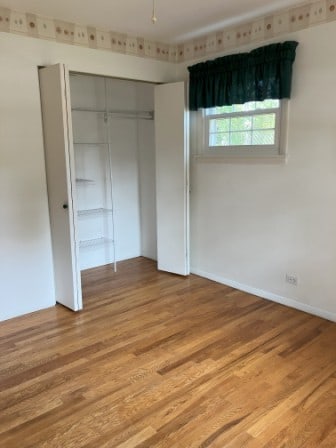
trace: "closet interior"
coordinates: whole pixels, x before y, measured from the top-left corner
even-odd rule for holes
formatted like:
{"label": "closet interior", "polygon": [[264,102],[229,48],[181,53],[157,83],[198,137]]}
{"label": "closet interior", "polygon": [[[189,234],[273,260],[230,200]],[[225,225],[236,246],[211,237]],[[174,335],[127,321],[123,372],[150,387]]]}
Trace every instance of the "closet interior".
{"label": "closet interior", "polygon": [[79,251],[79,265],[81,270],[111,263],[116,270],[118,261],[141,256],[157,259],[156,227],[154,113],[154,85],[150,83],[124,80],[85,74],[70,73],[71,112],[75,169],[76,222]]}
{"label": "closet interior", "polygon": [[[181,275],[189,275],[188,150],[188,123],[185,105],[185,91],[183,82],[157,85],[150,83],[74,73],[70,73],[63,63],[39,68],[39,74],[50,223],[54,269],[55,301],[75,311],[83,309],[80,270],[106,265],[116,268],[118,261],[142,256],[157,260],[157,269]],[[154,128],[154,113],[155,109],[155,133]]]}

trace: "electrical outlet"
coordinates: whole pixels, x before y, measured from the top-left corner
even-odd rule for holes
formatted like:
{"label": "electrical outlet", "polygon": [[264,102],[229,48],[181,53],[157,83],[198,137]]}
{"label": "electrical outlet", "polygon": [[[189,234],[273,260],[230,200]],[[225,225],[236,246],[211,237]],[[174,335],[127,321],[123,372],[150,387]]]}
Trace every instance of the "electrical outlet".
{"label": "electrical outlet", "polygon": [[286,277],[286,282],[294,286],[297,286],[298,282],[298,280],[297,276],[293,274],[288,274],[287,272],[285,279]]}

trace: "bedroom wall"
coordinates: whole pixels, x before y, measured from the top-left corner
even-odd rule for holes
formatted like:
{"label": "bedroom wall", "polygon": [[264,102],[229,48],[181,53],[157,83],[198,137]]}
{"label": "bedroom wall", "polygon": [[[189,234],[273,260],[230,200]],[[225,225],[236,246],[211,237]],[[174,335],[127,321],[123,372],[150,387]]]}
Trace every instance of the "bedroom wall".
{"label": "bedroom wall", "polygon": [[[334,44],[336,36],[336,23],[329,23],[283,37],[279,41],[296,39],[299,43],[294,69],[292,98],[289,103],[287,160],[280,163],[234,163],[218,162],[208,163],[193,159],[191,175],[191,255],[193,272],[276,301],[332,319],[336,321],[336,236],[336,120],[335,115],[336,91],[334,87],[336,76],[336,48]],[[285,280],[286,273],[296,275],[298,279],[297,287],[289,284]],[[187,77],[186,64],[180,67],[180,78]]]}
{"label": "bedroom wall", "polygon": [[61,62],[66,64],[70,70],[118,77],[158,82],[175,80],[175,64],[84,48],[3,33],[0,33],[0,142],[0,196],[1,210],[0,233],[0,321],[54,305],[54,292],[51,248],[46,185],[37,66]]}
{"label": "bedroom wall", "polygon": [[[270,299],[336,320],[336,300],[334,295],[336,284],[336,240],[334,236],[336,225],[336,136],[335,115],[336,93],[333,87],[336,76],[336,50],[333,44],[336,36],[336,23],[334,22],[287,35],[299,41],[294,71],[293,95],[289,107],[287,161],[279,164],[251,163],[207,163],[191,159],[191,259],[194,272]],[[37,70],[37,66],[63,62],[72,70],[98,74],[157,82],[187,78],[186,64],[177,65],[171,64],[2,33],[0,37],[1,84],[0,97],[0,196],[1,210],[0,235],[0,320],[54,305],[52,264]],[[284,281],[286,273],[298,275],[298,286],[292,286]]]}

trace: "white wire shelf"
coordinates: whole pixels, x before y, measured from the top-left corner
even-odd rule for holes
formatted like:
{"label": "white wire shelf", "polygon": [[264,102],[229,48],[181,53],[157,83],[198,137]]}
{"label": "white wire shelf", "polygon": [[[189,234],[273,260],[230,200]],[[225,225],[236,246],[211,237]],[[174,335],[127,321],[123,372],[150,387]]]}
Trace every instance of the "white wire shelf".
{"label": "white wire shelf", "polygon": [[81,108],[72,108],[72,112],[80,112],[91,113],[102,114],[117,118],[126,118],[152,120],[154,120],[154,111],[152,110],[100,110]]}
{"label": "white wire shelf", "polygon": [[106,146],[110,143],[106,142],[77,142],[75,140],[73,144],[76,145],[95,146]]}
{"label": "white wire shelf", "polygon": [[77,185],[81,185],[94,184],[95,183],[94,180],[90,179],[82,178],[76,178],[76,183]]}
{"label": "white wire shelf", "polygon": [[78,212],[78,216],[84,216],[102,214],[108,213],[112,213],[112,209],[102,208],[95,208],[93,209],[87,209],[79,210]]}
{"label": "white wire shelf", "polygon": [[102,237],[100,238],[91,239],[87,240],[83,240],[79,242],[79,247],[81,248],[85,248],[92,247],[100,245],[112,244],[115,242],[111,239],[103,237]]}
{"label": "white wire shelf", "polygon": [[96,113],[100,113],[105,114],[106,112],[106,110],[104,109],[96,109],[88,108],[72,107],[72,112],[79,112]]}

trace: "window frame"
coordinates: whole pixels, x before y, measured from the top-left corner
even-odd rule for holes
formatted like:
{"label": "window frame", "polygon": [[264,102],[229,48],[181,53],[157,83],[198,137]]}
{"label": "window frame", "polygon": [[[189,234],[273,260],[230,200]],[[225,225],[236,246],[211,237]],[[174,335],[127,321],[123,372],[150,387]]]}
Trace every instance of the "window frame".
{"label": "window frame", "polygon": [[[258,159],[282,158],[286,155],[285,146],[287,128],[286,127],[287,122],[288,100],[279,100],[279,108],[258,109],[251,111],[237,112],[218,114],[210,114],[206,112],[210,109],[202,109],[194,113],[194,127],[196,124],[196,137],[197,141],[196,145],[196,157],[207,159],[218,158],[229,159],[260,158]],[[210,132],[210,120],[216,118],[222,118],[263,115],[267,113],[276,113],[275,134],[275,143],[272,145],[241,145],[219,146],[210,146],[209,142]]]}

